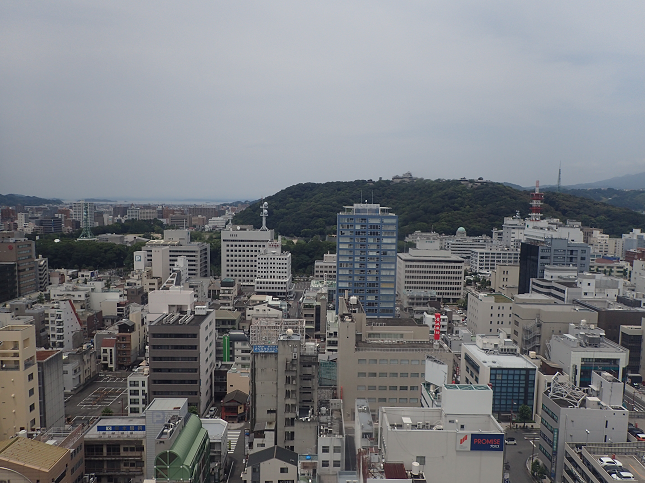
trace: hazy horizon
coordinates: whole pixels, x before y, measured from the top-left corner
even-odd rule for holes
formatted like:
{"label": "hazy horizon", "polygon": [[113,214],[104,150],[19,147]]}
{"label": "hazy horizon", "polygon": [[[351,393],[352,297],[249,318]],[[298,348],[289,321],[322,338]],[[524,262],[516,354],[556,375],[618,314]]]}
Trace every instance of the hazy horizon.
{"label": "hazy horizon", "polygon": [[0,167],[0,192],[61,198],[218,199],[260,199],[296,183],[388,178],[407,171],[426,179],[476,177],[526,186],[555,184],[561,163],[563,186],[643,172],[645,155],[645,3],[565,2],[516,3],[511,1],[442,3],[370,1],[307,3],[285,0],[272,2],[66,1],[54,2],[0,2]]}

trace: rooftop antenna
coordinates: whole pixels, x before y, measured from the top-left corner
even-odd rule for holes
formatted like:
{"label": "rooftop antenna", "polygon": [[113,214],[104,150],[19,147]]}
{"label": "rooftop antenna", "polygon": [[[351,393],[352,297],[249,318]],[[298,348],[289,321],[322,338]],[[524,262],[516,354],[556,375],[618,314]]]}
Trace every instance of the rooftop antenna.
{"label": "rooftop antenna", "polygon": [[561,163],[560,161],[560,165],[558,173],[557,188],[557,192],[560,193],[561,187]]}
{"label": "rooftop antenna", "polygon": [[262,226],[260,230],[263,231],[268,231],[268,229],[266,225],[266,219],[268,215],[268,203],[266,201],[262,204],[261,215],[263,221],[262,222]]}

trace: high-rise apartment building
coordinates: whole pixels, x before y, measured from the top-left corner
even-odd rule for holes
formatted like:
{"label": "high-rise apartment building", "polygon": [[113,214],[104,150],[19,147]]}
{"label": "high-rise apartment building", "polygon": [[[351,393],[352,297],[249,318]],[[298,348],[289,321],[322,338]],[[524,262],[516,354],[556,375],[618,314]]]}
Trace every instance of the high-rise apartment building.
{"label": "high-rise apartment building", "polygon": [[171,397],[187,397],[189,406],[194,406],[199,414],[204,414],[208,409],[212,401],[213,373],[215,366],[216,343],[215,312],[204,307],[195,307],[195,314],[188,312],[178,313],[165,313],[150,323],[148,328],[149,342],[149,363],[150,369],[148,395],[148,400]]}
{"label": "high-rise apartment building", "polygon": [[[15,280],[17,296],[20,297],[37,291],[39,286],[39,278],[38,265],[35,255],[35,242],[24,238],[0,237],[0,263],[12,264],[10,265],[5,265],[7,273],[7,278],[9,282]],[[14,272],[16,276],[10,276]]]}
{"label": "high-rise apartment building", "polygon": [[388,318],[394,317],[395,313],[398,217],[390,212],[390,208],[382,207],[378,204],[355,204],[351,206],[346,206],[344,211],[337,215],[337,299],[346,293],[358,297],[368,317],[379,318],[383,317]]}
{"label": "high-rise apartment building", "polygon": [[31,325],[8,325],[0,329],[0,439],[5,440],[14,437],[16,433],[24,429],[29,430],[34,429],[40,426],[40,415],[38,381],[38,371],[36,363],[36,342],[35,327]]}

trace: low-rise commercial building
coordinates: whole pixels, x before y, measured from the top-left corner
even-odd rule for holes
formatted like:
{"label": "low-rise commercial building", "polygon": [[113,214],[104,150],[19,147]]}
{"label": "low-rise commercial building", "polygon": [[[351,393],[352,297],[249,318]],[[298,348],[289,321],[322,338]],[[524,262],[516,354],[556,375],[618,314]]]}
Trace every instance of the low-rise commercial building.
{"label": "low-rise commercial building", "polygon": [[613,390],[597,393],[600,397],[588,395],[569,381],[567,377],[560,374],[554,376],[550,386],[545,392],[542,399],[542,413],[537,455],[545,466],[549,468],[552,481],[562,481],[565,458],[565,447],[567,443],[596,442],[601,443],[626,441],[628,425],[628,410],[611,400],[612,394],[618,394],[618,401],[622,400],[622,383],[608,374],[594,373],[596,388],[601,386],[600,378],[611,384]]}
{"label": "low-rise commercial building", "polygon": [[[497,483],[502,480],[504,461],[504,430],[490,414],[482,414],[477,411],[469,414],[460,412],[451,413],[449,407],[437,408],[415,408],[381,407],[379,413],[379,448],[382,454],[385,478],[408,479],[430,479],[438,481],[473,481]],[[359,468],[363,465],[369,470],[375,466],[370,460],[369,454],[364,454],[365,463],[359,463]],[[396,471],[396,465],[400,465],[402,471]]]}
{"label": "low-rise commercial building", "polygon": [[143,481],[145,473],[146,433],[145,416],[137,417],[102,417],[85,433],[85,468],[87,473],[91,473],[95,475],[97,483],[139,483]]}
{"label": "low-rise commercial building", "polygon": [[570,324],[567,334],[552,336],[549,346],[549,352],[550,360],[562,367],[565,373],[569,374],[571,383],[582,388],[591,385],[592,371],[597,370],[602,370],[607,372],[622,381],[626,376],[625,370],[628,364],[629,356],[629,350],[605,338],[604,330],[585,323],[578,324]]}
{"label": "low-rise commercial building", "polygon": [[460,375],[460,381],[466,384],[491,385],[493,392],[493,399],[492,412],[499,415],[512,415],[522,405],[527,405],[533,413],[535,409],[535,391],[537,372],[537,367],[531,359],[519,353],[518,347],[508,338],[504,332],[494,335],[477,335],[475,344],[464,342],[461,347],[462,353]]}

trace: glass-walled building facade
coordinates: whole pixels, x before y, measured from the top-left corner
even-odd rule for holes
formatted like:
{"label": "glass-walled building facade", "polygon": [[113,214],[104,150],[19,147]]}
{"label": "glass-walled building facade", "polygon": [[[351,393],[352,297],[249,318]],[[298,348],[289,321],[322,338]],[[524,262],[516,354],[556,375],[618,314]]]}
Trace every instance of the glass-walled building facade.
{"label": "glass-walled building facade", "polygon": [[367,316],[373,318],[390,318],[395,316],[396,276],[398,225],[398,217],[390,212],[390,208],[382,207],[378,204],[355,204],[337,215],[337,295],[342,296],[347,292],[349,296],[356,296],[360,301]]}

